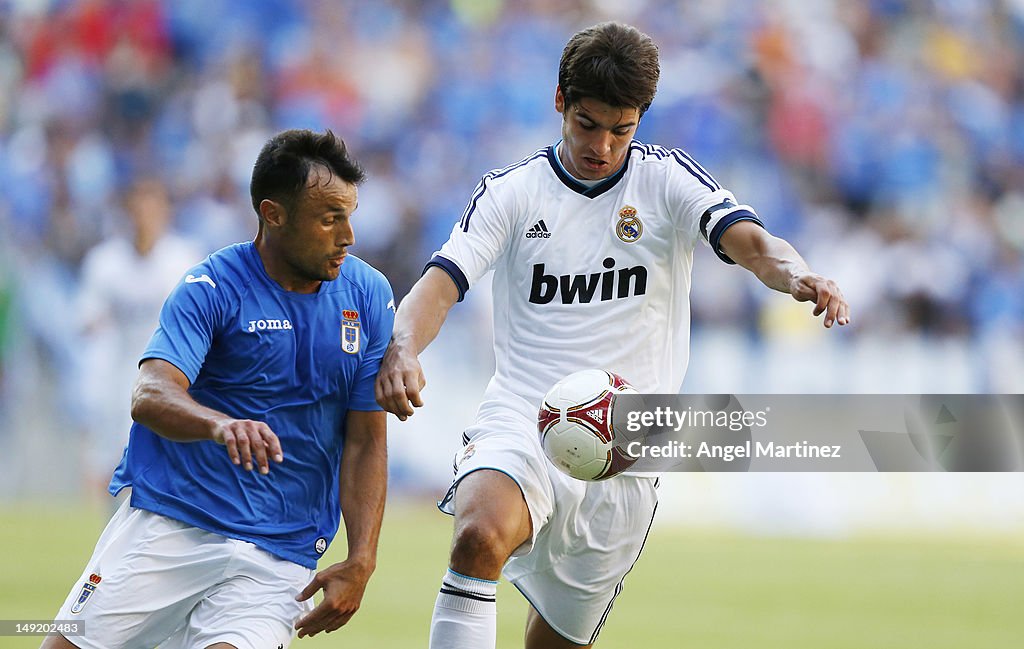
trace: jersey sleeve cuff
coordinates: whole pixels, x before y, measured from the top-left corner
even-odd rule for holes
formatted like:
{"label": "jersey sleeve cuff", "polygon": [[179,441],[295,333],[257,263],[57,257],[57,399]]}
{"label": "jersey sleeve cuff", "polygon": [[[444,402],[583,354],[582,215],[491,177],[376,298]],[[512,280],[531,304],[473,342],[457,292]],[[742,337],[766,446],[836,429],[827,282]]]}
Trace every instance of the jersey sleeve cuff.
{"label": "jersey sleeve cuff", "polygon": [[714,227],[708,238],[710,244],[716,255],[723,261],[728,264],[735,264],[736,262],[723,252],[720,247],[720,241],[723,234],[728,228],[736,223],[743,221],[750,221],[764,228],[764,224],[752,211],[744,209],[739,209],[723,217]]}
{"label": "jersey sleeve cuff", "polygon": [[170,364],[180,371],[185,375],[189,382],[190,386],[194,383],[199,374],[200,368],[188,368],[187,363],[164,352],[151,350],[144,353],[138,362],[139,368],[146,361],[151,359],[162,360]]}
{"label": "jersey sleeve cuff", "polygon": [[424,267],[424,274],[430,267],[435,266],[441,269],[447,273],[455,284],[459,294],[458,301],[461,302],[469,288],[469,283],[465,275],[459,267],[454,262],[447,258],[440,255],[435,254],[429,262]]}

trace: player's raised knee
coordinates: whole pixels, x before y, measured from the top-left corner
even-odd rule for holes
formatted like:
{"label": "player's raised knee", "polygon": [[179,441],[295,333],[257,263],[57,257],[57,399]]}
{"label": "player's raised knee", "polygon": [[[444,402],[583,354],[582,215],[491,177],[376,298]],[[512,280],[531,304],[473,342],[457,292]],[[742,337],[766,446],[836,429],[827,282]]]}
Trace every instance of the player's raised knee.
{"label": "player's raised knee", "polygon": [[489,579],[496,579],[504,563],[521,541],[514,539],[508,531],[501,529],[496,525],[479,522],[469,522],[458,527],[454,535],[451,554],[452,566],[457,571],[471,576]]}

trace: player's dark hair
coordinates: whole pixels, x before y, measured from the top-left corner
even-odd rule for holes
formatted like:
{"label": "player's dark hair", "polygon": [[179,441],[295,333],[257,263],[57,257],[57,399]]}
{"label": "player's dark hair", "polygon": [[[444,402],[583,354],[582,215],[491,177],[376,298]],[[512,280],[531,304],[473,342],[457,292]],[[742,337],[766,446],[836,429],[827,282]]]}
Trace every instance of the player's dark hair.
{"label": "player's dark hair", "polygon": [[311,169],[317,165],[321,165],[345,182],[357,185],[365,179],[365,173],[360,164],[351,157],[344,142],[330,130],[320,133],[304,129],[291,129],[277,134],[264,145],[255,162],[250,185],[250,193],[253,206],[258,215],[261,201],[267,198],[283,204],[290,210],[306,188]]}
{"label": "player's dark hair", "polygon": [[578,32],[570,39],[563,51],[559,66],[558,82],[567,107],[576,105],[584,98],[593,98],[614,107],[639,109],[641,115],[649,108],[654,98],[660,73],[658,50],[651,37],[631,26],[616,22],[604,22]]}

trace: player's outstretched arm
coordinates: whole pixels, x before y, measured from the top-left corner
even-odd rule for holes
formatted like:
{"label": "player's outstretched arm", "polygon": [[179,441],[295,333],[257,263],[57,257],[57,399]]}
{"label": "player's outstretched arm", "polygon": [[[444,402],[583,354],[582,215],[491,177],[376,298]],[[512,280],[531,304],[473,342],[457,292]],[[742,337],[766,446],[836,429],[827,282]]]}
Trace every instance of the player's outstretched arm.
{"label": "player's outstretched arm", "polygon": [[160,359],[146,359],[142,364],[132,393],[131,414],[133,419],[159,435],[173,441],[185,442],[212,440],[225,446],[228,454],[234,464],[243,466],[248,471],[257,466],[262,474],[269,473],[269,460],[283,462],[283,454],[279,440],[267,424],[258,421],[234,419],[225,414],[197,403],[188,393],[189,380],[174,364]]}
{"label": "player's outstretched arm", "polygon": [[430,267],[401,302],[396,316],[392,340],[382,360],[375,387],[376,400],[381,407],[397,416],[403,421],[413,414],[414,408],[424,405],[420,393],[426,383],[418,357],[437,335],[451,308],[459,299],[458,289],[449,275],[438,267]]}
{"label": "player's outstretched arm", "polygon": [[773,236],[760,226],[749,221],[742,221],[729,226],[721,237],[720,246],[725,253],[738,264],[749,270],[768,287],[790,294],[798,301],[811,301],[815,303],[814,316],[824,314],[824,325],[827,329],[835,323],[846,326],[850,321],[850,308],[837,284],[833,281],[810,271],[805,261],[787,241]]}
{"label": "player's outstretched arm", "polygon": [[323,631],[328,633],[346,624],[359,607],[368,581],[376,566],[377,549],[385,502],[387,477],[386,412],[348,411],[345,442],[340,471],[340,502],[347,538],[348,556],[345,561],[334,564],[318,573],[296,599],[302,601],[311,598],[319,589],[324,591],[324,598],[319,605],[295,624],[299,637],[313,636]]}

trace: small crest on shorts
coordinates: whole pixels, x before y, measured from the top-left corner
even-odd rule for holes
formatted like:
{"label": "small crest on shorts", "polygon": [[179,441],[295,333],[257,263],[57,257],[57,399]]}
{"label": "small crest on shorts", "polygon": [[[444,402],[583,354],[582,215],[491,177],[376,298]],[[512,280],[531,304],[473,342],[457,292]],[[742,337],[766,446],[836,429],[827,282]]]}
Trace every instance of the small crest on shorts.
{"label": "small crest on shorts", "polygon": [[632,243],[639,239],[643,232],[643,225],[638,215],[637,208],[627,205],[619,210],[618,217],[618,221],[615,227],[616,235],[623,241],[627,243]]}
{"label": "small crest on shorts", "polygon": [[327,547],[327,540],[323,537],[321,537],[316,540],[315,545],[315,550],[318,554],[322,554],[326,551]]}
{"label": "small crest on shorts", "polygon": [[96,589],[102,579],[100,575],[94,573],[89,576],[88,581],[83,583],[78,599],[72,606],[70,610],[71,614],[77,614],[81,612]]}
{"label": "small crest on shorts", "polygon": [[475,453],[475,443],[470,443],[465,446],[461,453],[458,463],[459,464],[473,456]]}
{"label": "small crest on shorts", "polygon": [[360,330],[359,313],[355,310],[346,309],[342,311],[341,330],[341,346],[343,351],[349,354],[355,354],[359,352],[360,346]]}

